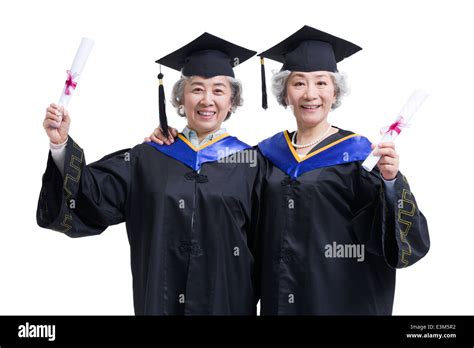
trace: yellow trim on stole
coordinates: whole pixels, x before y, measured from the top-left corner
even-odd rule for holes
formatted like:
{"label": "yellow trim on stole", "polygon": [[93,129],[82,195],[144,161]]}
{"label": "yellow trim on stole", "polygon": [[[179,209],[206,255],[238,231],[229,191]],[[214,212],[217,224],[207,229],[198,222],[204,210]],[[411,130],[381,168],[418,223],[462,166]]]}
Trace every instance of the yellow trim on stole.
{"label": "yellow trim on stole", "polygon": [[348,139],[357,136],[361,136],[358,134],[353,134],[333,142],[301,158],[300,157],[297,153],[293,146],[289,137],[289,134],[287,130],[285,130],[284,133],[285,138],[288,146],[295,159],[297,162],[301,162],[328,149],[329,148],[334,146]]}
{"label": "yellow trim on stole", "polygon": [[211,145],[224,138],[229,136],[229,134],[227,133],[225,133],[217,137],[211,141],[198,148],[195,147],[185,136],[180,133],[179,135],[178,133],[178,137],[190,147],[193,151],[197,152]]}

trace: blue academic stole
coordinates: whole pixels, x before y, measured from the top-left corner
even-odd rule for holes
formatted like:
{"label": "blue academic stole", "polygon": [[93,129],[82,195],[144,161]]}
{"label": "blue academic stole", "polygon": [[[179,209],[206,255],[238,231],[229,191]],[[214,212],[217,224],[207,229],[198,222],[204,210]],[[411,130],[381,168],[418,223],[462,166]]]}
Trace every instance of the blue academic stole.
{"label": "blue academic stole", "polygon": [[357,134],[353,134],[333,142],[301,158],[299,157],[291,143],[288,131],[283,131],[259,143],[258,146],[264,156],[277,167],[288,175],[294,180],[303,174],[307,172],[318,168],[331,166],[358,161],[365,160],[371,151],[371,142],[366,138]]}
{"label": "blue academic stole", "polygon": [[180,134],[171,145],[162,145],[152,142],[145,142],[149,145],[152,146],[164,154],[177,160],[196,171],[198,171],[204,163],[217,161],[223,158],[231,155],[237,152],[247,149],[251,147],[238,139],[226,133],[211,141],[198,148],[195,147],[184,135]]}

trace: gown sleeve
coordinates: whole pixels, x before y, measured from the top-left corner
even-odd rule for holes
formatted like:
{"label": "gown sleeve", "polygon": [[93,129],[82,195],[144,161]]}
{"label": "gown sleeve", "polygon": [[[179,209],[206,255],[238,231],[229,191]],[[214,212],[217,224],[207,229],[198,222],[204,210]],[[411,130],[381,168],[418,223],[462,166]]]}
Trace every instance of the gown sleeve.
{"label": "gown sleeve", "polygon": [[109,226],[125,221],[126,205],[130,182],[131,150],[122,150],[106,156],[99,161],[86,165],[83,151],[70,136],[67,145],[64,166],[64,178],[55,164],[50,153],[48,159],[46,170],[42,179],[42,185],[37,210],[37,222],[40,227],[51,229],[64,233],[70,237],[80,237],[100,234]]}
{"label": "gown sleeve", "polygon": [[420,210],[406,178],[402,173],[398,172],[394,186],[393,195],[387,195],[386,188],[377,168],[369,173],[360,166],[356,189],[356,195],[359,205],[353,223],[358,224],[359,230],[364,229],[368,232],[367,251],[384,257],[387,264],[392,268],[402,268],[412,265],[422,258],[428,252],[430,245],[429,233],[426,219]]}

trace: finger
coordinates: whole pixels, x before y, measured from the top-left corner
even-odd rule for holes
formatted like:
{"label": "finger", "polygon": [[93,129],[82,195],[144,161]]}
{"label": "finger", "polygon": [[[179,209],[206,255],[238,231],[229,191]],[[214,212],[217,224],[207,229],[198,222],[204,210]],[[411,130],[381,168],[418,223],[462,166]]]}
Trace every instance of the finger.
{"label": "finger", "polygon": [[162,135],[162,139],[167,139],[169,136],[169,131],[168,129],[168,134],[167,136],[161,127],[160,125],[158,128],[159,129],[159,133],[158,134]]}
{"label": "finger", "polygon": [[59,109],[59,105],[54,103],[51,103],[48,108],[52,108],[53,110],[57,110]]}
{"label": "finger", "polygon": [[156,128],[153,134],[157,139],[160,139],[162,145],[164,143],[167,145],[171,145],[171,143],[169,139],[164,135],[162,130],[160,129],[162,128]]}
{"label": "finger", "polygon": [[[59,117],[63,117],[64,113],[64,107],[56,105],[57,104],[52,104],[45,110],[47,110],[47,114],[48,113],[59,116]],[[67,109],[66,112],[67,114]]]}
{"label": "finger", "polygon": [[163,133],[161,129],[162,128],[156,128],[154,132],[153,133],[154,136],[158,138],[162,141],[166,141],[167,138],[166,137]]}
{"label": "finger", "polygon": [[54,111],[52,112],[48,112],[46,115],[46,117],[61,121],[63,119],[63,115],[61,113]]}
{"label": "finger", "polygon": [[53,113],[48,112],[46,115],[45,119],[50,119],[56,121],[61,121],[61,117],[60,117]]}
{"label": "finger", "polygon": [[61,123],[62,119],[61,117],[51,114],[48,114],[45,118],[45,120],[50,120],[56,122]]}
{"label": "finger", "polygon": [[375,149],[376,145],[375,144],[371,144],[371,148],[372,150]]}
{"label": "finger", "polygon": [[[160,125],[156,130],[155,128],[155,135],[158,135],[160,139],[161,139],[165,142],[169,141],[169,143],[175,142],[173,138],[174,136],[172,132],[174,130],[170,127],[168,127],[168,135],[166,136],[161,127]],[[176,130],[175,130],[176,132],[178,131]]]}
{"label": "finger", "polygon": [[60,113],[59,109],[51,107],[49,107],[46,109],[47,113],[50,113],[55,115],[59,115]]}
{"label": "finger", "polygon": [[394,149],[392,148],[379,148],[375,150],[374,154],[378,156],[387,156],[395,158],[398,158],[398,156]]}
{"label": "finger", "polygon": [[380,160],[379,161],[380,163],[384,163],[397,164],[399,161],[399,159],[395,157],[387,156],[381,156]]}
{"label": "finger", "polygon": [[378,164],[380,170],[389,170],[393,172],[394,171],[398,171],[399,165],[398,163],[383,162]]}
{"label": "finger", "polygon": [[163,141],[158,138],[153,134],[150,136],[151,140],[152,141],[161,145],[163,145]]}
{"label": "finger", "polygon": [[395,149],[395,143],[393,142],[383,142],[378,145],[379,148],[390,148]]}
{"label": "finger", "polygon": [[50,119],[46,119],[43,123],[44,127],[47,128],[58,128],[61,124],[61,122],[55,121]]}
{"label": "finger", "polygon": [[178,130],[174,128],[170,128],[171,132],[171,134],[174,136],[172,137],[177,137],[178,135]]}
{"label": "finger", "polygon": [[386,163],[384,164],[379,164],[379,169],[384,170],[388,170],[392,171],[396,169],[398,170],[398,166],[393,164]]}
{"label": "finger", "polygon": [[394,170],[398,170],[398,167],[395,165],[387,163],[378,163],[378,167],[381,172],[387,172],[385,171],[393,172]]}
{"label": "finger", "polygon": [[380,166],[395,166],[398,164],[395,162],[393,162],[389,160],[381,160],[379,163]]}

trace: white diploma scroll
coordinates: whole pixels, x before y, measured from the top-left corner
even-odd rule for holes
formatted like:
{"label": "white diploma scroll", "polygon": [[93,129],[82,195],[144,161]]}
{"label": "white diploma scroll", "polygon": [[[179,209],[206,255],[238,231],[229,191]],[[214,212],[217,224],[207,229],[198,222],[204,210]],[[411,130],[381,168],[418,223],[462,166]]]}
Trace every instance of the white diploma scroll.
{"label": "white diploma scroll", "polygon": [[71,69],[67,71],[67,78],[60,97],[58,104],[67,107],[71,97],[76,87],[83,70],[94,44],[94,41],[88,38],[82,38],[82,40],[76,54],[72,64]]}
{"label": "white diploma scroll", "polygon": [[[428,96],[427,92],[420,90],[416,90],[411,96],[401,110],[395,122],[391,125],[382,130],[383,135],[381,139],[378,144],[385,142],[391,142],[395,140],[403,128],[407,126],[412,117],[417,110],[423,103]],[[373,154],[376,148],[369,154],[369,155],[366,159],[362,164],[363,168],[370,172],[375,166],[381,157]]]}

